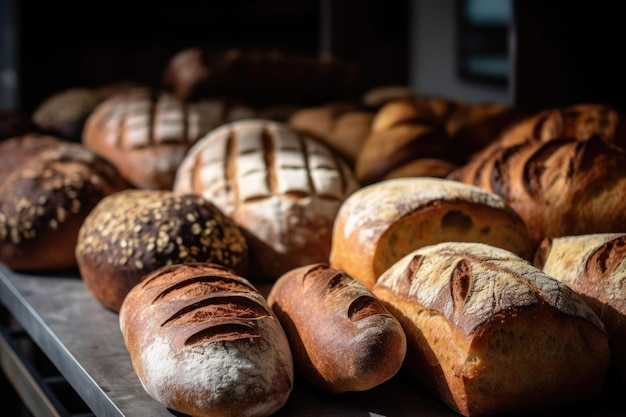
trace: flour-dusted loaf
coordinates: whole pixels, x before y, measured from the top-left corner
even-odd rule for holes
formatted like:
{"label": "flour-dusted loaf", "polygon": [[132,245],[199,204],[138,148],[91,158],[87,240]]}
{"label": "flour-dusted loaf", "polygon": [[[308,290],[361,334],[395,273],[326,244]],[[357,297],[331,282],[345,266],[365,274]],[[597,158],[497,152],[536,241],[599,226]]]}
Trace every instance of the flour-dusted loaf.
{"label": "flour-dusted loaf", "polygon": [[241,273],[246,271],[248,245],[238,226],[215,206],[201,196],[190,194],[178,194],[165,190],[150,190],[130,189],[107,196],[89,214],[80,228],[76,250],[76,258],[82,279],[89,290],[102,305],[114,311],[118,311],[126,294],[149,272],[166,265],[202,261],[223,265]]}
{"label": "flour-dusted loaf", "polygon": [[184,156],[197,139],[207,132],[234,117],[238,118],[249,117],[254,114],[253,110],[247,108],[241,109],[228,107],[224,102],[215,100],[196,103],[187,103],[165,92],[143,87],[134,87],[113,95],[98,105],[91,113],[85,123],[82,136],[82,140],[85,145],[109,159],[135,188],[170,190],[178,167]]}
{"label": "flour-dusted loaf", "polygon": [[446,178],[476,186],[499,195],[524,219],[535,249],[544,238],[592,233],[626,232],[626,153],[624,149],[603,139],[599,134],[585,140],[574,138],[555,138],[545,141],[530,141],[510,146],[494,147],[478,154],[470,162],[451,172]]}
{"label": "flour-dusted loaf", "polygon": [[110,162],[80,144],[61,140],[51,136],[36,134],[30,134],[5,140],[0,147],[0,261],[13,270],[39,271],[74,268],[76,264],[74,253],[80,227],[88,214],[106,196],[129,187],[127,182]]}
{"label": "flour-dusted loaf", "polygon": [[199,194],[211,201],[239,225],[246,236],[250,249],[250,278],[274,281],[285,272],[299,266],[327,261],[330,250],[333,224],[337,212],[344,199],[359,187],[345,160],[334,154],[328,146],[310,137],[297,133],[284,123],[262,119],[246,119],[223,125],[204,136],[192,147],[179,168],[173,188],[175,192],[191,192]]}
{"label": "flour-dusted loaf", "polygon": [[281,276],[274,284],[266,300],[282,324],[290,341],[296,369],[316,387],[329,392],[364,391],[379,385],[393,377],[400,369],[406,353],[406,337],[400,324],[368,289],[342,271],[334,269],[323,262],[294,269]]}
{"label": "flour-dusted loaf", "polygon": [[287,338],[282,327],[263,297],[249,281],[225,267],[208,263],[189,263],[163,267],[146,276],[144,280],[131,290],[121,307],[119,315],[120,326],[134,369],[146,392],[157,401],[170,409],[196,417],[260,417],[272,415],[284,406],[292,390],[294,381],[293,361]]}
{"label": "flour-dusted loaf", "polygon": [[596,313],[605,325],[608,334],[612,357],[612,365],[611,374],[623,382],[626,381],[626,233],[596,233],[545,239],[541,244],[534,261],[536,266],[565,284],[580,295]]}
{"label": "flour-dusted loaf", "polygon": [[408,254],[383,273],[372,291],[403,325],[408,343],[404,369],[418,384],[431,392],[452,408],[465,416],[496,415],[543,410],[597,399],[603,387],[610,359],[608,336],[600,319],[582,299],[568,287],[511,252],[485,244],[470,242],[445,242],[416,250]]}
{"label": "flour-dusted loaf", "polygon": [[446,241],[459,241],[482,242],[507,249],[527,259],[531,259],[532,253],[530,243],[524,222],[499,196],[476,187],[440,178],[419,177],[389,179],[361,188],[346,199],[340,208],[334,226],[330,260],[330,265],[345,272],[371,289],[381,273],[406,254],[423,246]]}

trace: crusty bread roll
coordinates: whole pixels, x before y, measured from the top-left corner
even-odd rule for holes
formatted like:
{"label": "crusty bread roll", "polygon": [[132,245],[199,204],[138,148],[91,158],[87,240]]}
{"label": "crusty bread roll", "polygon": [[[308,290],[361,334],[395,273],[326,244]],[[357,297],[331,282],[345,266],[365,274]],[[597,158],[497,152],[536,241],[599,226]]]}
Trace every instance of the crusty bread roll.
{"label": "crusty bread roll", "polygon": [[246,271],[248,246],[243,235],[235,223],[210,202],[200,196],[176,194],[166,190],[148,190],[130,189],[107,196],[90,212],[80,229],[76,251],[76,257],[82,279],[89,290],[102,305],[114,311],[118,311],[126,294],[148,273],[162,266],[200,261],[211,262],[229,267],[241,273]]}
{"label": "crusty bread roll", "polygon": [[371,132],[371,126],[375,112],[354,103],[333,103],[322,106],[301,108],[291,115],[287,122],[292,129],[320,140],[335,150],[353,166],[364,142]]}
{"label": "crusty bread roll", "polygon": [[609,344],[612,355],[612,364],[611,375],[616,377],[622,382],[626,381],[626,293],[624,286],[626,279],[626,233],[598,233],[545,239],[537,252],[534,262],[537,267],[565,284],[580,295],[597,314],[604,324],[609,335]]}
{"label": "crusty bread roll", "polygon": [[250,278],[274,281],[285,272],[299,266],[328,260],[335,216],[343,200],[359,186],[346,162],[331,151],[328,146],[310,137],[299,134],[283,123],[261,119],[247,119],[226,124],[208,133],[192,147],[181,164],[173,188],[175,192],[191,192],[200,194],[215,204],[242,228],[250,248]]}
{"label": "crusty bread roll", "polygon": [[77,143],[68,142],[45,135],[26,135],[3,142],[0,152],[0,187],[0,261],[13,270],[36,271],[76,268],[76,261],[74,255],[79,229],[89,212],[106,196],[130,186],[112,164],[94,152]]}
{"label": "crusty bread roll", "polygon": [[453,409],[466,416],[494,415],[544,410],[554,407],[596,399],[601,392],[610,359],[608,336],[601,321],[586,303],[568,287],[511,252],[485,244],[470,242],[445,242],[416,250],[408,254],[383,273],[372,291],[401,322],[406,333],[408,346],[404,369],[423,387],[430,391]]}
{"label": "crusty bread roll", "polygon": [[280,277],[273,285],[267,299],[270,306],[285,330],[291,345],[296,370],[319,389],[336,393],[368,390],[390,379],[399,371],[406,353],[406,337],[397,319],[361,284],[343,272],[330,267],[323,262],[293,269]]}
{"label": "crusty bread roll", "polygon": [[526,142],[508,147],[492,148],[478,154],[469,162],[449,174],[447,178],[476,186],[499,195],[523,218],[527,226],[534,248],[546,237],[608,232],[626,232],[626,151],[604,140],[598,134],[586,140],[571,138],[554,138],[546,142],[538,141]]}
{"label": "crusty bread roll", "polygon": [[418,177],[406,177],[387,180],[363,187],[348,197],[341,206],[335,220],[330,257],[330,265],[345,272],[371,289],[381,273],[406,254],[420,247],[446,241],[459,241],[482,242],[507,249],[527,259],[532,259],[532,250],[524,222],[499,196],[476,187],[440,178]]}
{"label": "crusty bread roll", "polygon": [[196,417],[260,417],[272,415],[285,404],[292,390],[294,380],[293,361],[289,345],[284,331],[263,297],[251,283],[227,268],[207,263],[191,263],[167,266],[153,272],[131,290],[121,307],[119,315],[120,327],[135,371],[147,393],[167,408]]}
{"label": "crusty bread roll", "polygon": [[247,108],[231,108],[221,101],[206,101],[199,103],[186,103],[165,92],[157,91],[144,87],[135,87],[114,95],[98,105],[87,119],[83,132],[82,141],[88,147],[101,154],[115,164],[127,180],[137,188],[171,190],[176,171],[185,154],[198,138],[212,129],[233,118],[245,118],[254,115],[254,110]]}
{"label": "crusty bread roll", "polygon": [[388,102],[376,113],[372,122],[371,132],[364,141],[356,158],[354,171],[357,179],[362,185],[368,185],[381,180],[390,172],[418,159],[433,158],[448,160],[453,162],[461,160],[445,131],[441,121],[426,102],[418,97],[404,98]]}

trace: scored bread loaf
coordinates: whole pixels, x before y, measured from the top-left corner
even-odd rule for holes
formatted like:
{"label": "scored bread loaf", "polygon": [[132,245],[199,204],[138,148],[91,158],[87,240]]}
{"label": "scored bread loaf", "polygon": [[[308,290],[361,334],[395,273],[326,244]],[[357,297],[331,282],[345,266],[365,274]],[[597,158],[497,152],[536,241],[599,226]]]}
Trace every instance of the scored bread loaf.
{"label": "scored bread loaf", "polygon": [[165,92],[143,87],[134,87],[113,95],[98,105],[87,118],[82,136],[83,143],[112,162],[135,188],[170,190],[178,167],[184,156],[197,139],[212,129],[233,118],[243,118],[253,116],[253,110],[246,107],[230,107],[224,102],[215,100],[192,103],[187,103]]}
{"label": "scored bread loaf", "polygon": [[600,233],[574,236],[567,236],[545,239],[538,250],[534,261],[535,265],[577,292],[596,313],[604,324],[609,335],[609,345],[611,349],[612,363],[611,374],[623,382],[626,381],[626,291],[624,285],[626,281],[626,233]]}
{"label": "scored bread loaf", "polygon": [[285,404],[292,390],[294,379],[293,361],[287,338],[277,318],[273,315],[264,298],[251,283],[228,268],[208,263],[190,263],[166,266],[154,271],[132,289],[122,304],[119,315],[120,326],[134,369],[146,392],[158,402],[178,412],[197,417],[260,417],[272,415]]}
{"label": "scored bread loaf", "polygon": [[296,370],[318,388],[329,392],[364,391],[381,384],[395,375],[402,365],[406,352],[406,338],[400,324],[373,295],[368,289],[342,271],[334,269],[323,262],[293,269],[280,277],[273,285],[267,299],[269,305],[283,326],[290,342]]}
{"label": "scored bread loaf", "polygon": [[556,138],[546,141],[536,141],[520,143],[509,147],[492,148],[479,154],[468,163],[451,172],[446,178],[477,186],[487,191],[500,195],[525,221],[534,249],[546,237],[611,232],[626,232],[626,153],[624,149],[604,140],[597,134],[586,140],[571,138]]}
{"label": "scored bread loaf", "polygon": [[12,270],[37,271],[76,268],[76,260],[74,254],[80,227],[90,212],[102,199],[116,192],[126,189],[130,186],[110,162],[80,144],[61,140],[48,135],[30,134],[5,140],[0,148],[0,261]]}
{"label": "scored bread loaf", "polygon": [[343,200],[359,186],[345,161],[332,152],[328,146],[310,137],[297,133],[284,123],[261,119],[246,119],[223,125],[204,136],[189,151],[178,170],[174,186],[174,192],[190,192],[202,195],[215,204],[241,227],[250,248],[250,278],[274,281],[286,271],[307,264],[327,261],[331,243],[333,222]]}
{"label": "scored bread loaf", "polygon": [[381,273],[406,254],[420,247],[445,241],[471,241],[487,243],[509,250],[527,259],[532,257],[530,242],[523,220],[498,196],[476,187],[440,178],[418,177],[388,179],[362,188],[346,198],[340,209],[335,220],[330,258],[330,265],[345,272],[371,289]]}
{"label": "scored bread loaf", "polygon": [[76,250],[76,258],[82,279],[89,290],[102,305],[114,311],[118,311],[126,294],[148,273],[164,265],[204,261],[223,265],[239,272],[246,272],[248,243],[235,223],[210,202],[197,195],[183,195],[164,190],[148,190],[130,189],[107,196],[91,211],[80,228]]}
{"label": "scored bread loaf", "polygon": [[610,359],[608,336],[600,319],[582,299],[568,287],[511,252],[485,244],[472,242],[446,242],[418,249],[408,254],[383,273],[372,291],[402,324],[408,343],[404,369],[422,387],[430,391],[453,409],[466,416],[497,415],[535,411],[596,399],[601,392]]}

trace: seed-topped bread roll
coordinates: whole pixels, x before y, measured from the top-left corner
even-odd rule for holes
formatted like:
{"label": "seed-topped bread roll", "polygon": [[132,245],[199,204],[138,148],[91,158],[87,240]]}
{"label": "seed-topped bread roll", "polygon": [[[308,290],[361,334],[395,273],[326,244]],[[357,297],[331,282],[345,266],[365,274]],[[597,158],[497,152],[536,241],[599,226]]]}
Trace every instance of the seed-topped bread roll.
{"label": "seed-topped bread roll", "polygon": [[[199,103],[186,103],[167,93],[143,87],[135,87],[114,95],[98,105],[90,115],[85,124],[82,139],[86,146],[98,152],[115,164],[123,175],[137,188],[171,190],[176,171],[185,154],[197,139],[210,130],[231,119],[234,110],[226,106],[224,102],[210,101]],[[236,118],[249,117],[254,114],[251,109],[237,114]]]}
{"label": "seed-topped bread roll", "polygon": [[347,273],[371,289],[381,273],[406,254],[420,247],[446,241],[460,241],[481,242],[504,248],[528,259],[533,256],[527,232],[523,220],[498,196],[476,187],[440,178],[412,177],[386,180],[362,188],[348,197],[341,206],[335,220],[330,258],[330,265]]}
{"label": "seed-topped bread roll", "polygon": [[191,263],[167,266],[153,272],[129,292],[120,309],[120,327],[136,373],[147,393],[160,403],[173,410],[196,417],[262,417],[274,414],[285,404],[292,390],[294,380],[293,361],[289,345],[284,331],[263,297],[250,282],[227,268],[208,263]]}
{"label": "seed-topped bread roll", "polygon": [[0,255],[0,260],[10,269],[37,271],[74,268],[76,264],[74,253],[80,226],[88,214],[103,198],[115,192],[126,189],[130,186],[111,163],[80,144],[63,141],[48,136],[28,135],[3,142],[0,162],[5,167],[0,169]]}
{"label": "seed-topped bread roll", "polygon": [[299,134],[283,123],[262,119],[246,119],[226,124],[208,133],[192,147],[179,168],[174,186],[174,192],[191,192],[200,194],[211,201],[242,228],[250,247],[250,278],[274,281],[285,272],[299,266],[327,261],[330,250],[333,223],[338,209],[345,197],[357,189],[358,185],[345,161],[332,152],[328,146],[307,136]]}
{"label": "seed-topped bread roll", "polygon": [[400,369],[406,353],[406,337],[399,323],[373,295],[368,289],[342,271],[336,270],[322,262],[293,269],[280,277],[272,287],[267,299],[270,306],[280,321],[288,336],[297,370],[314,385],[320,389],[331,392],[364,391],[379,385],[393,377]]}
{"label": "seed-topped bread roll", "polygon": [[493,415],[542,410],[558,406],[596,399],[602,389],[610,358],[608,336],[600,319],[582,299],[568,287],[511,252],[485,244],[470,242],[446,242],[418,249],[408,254],[383,273],[372,291],[401,322],[407,336],[408,346],[404,369],[423,387],[430,391],[453,409],[466,416]]}
{"label": "seed-topped bread roll", "polygon": [[622,381],[626,381],[626,291],[624,286],[626,282],[626,233],[597,233],[544,239],[535,257],[535,265],[565,284],[577,292],[596,313],[603,322],[609,335],[609,343],[612,355],[612,365],[611,374],[617,376]]}
{"label": "seed-topped bread roll", "polygon": [[200,196],[176,194],[166,190],[145,190],[131,189],[108,196],[97,205],[85,220],[80,230],[76,252],[76,257],[82,278],[87,287],[101,304],[114,311],[118,311],[127,292],[141,280],[144,275],[162,266],[200,261],[211,262],[229,267],[239,272],[244,272],[247,265],[247,242],[236,224],[211,203]]}

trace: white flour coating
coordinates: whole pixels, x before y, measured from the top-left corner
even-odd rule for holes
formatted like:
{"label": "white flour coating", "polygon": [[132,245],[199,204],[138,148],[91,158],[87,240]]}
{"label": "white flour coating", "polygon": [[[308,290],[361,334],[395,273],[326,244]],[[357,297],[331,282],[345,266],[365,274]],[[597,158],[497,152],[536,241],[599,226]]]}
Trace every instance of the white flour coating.
{"label": "white flour coating", "polygon": [[146,392],[162,404],[171,405],[176,392],[183,393],[201,409],[210,409],[218,405],[222,406],[232,403],[244,403],[262,398],[258,404],[250,403],[250,415],[258,415],[260,411],[267,414],[283,404],[287,398],[280,398],[273,389],[274,381],[286,374],[293,380],[293,369],[291,353],[285,336],[272,326],[260,324],[260,332],[264,340],[260,341],[215,342],[183,347],[180,352],[172,351],[173,344],[168,338],[152,333],[144,340],[147,344],[139,356],[144,374],[141,380]]}
{"label": "white flour coating", "polygon": [[397,178],[378,182],[361,188],[346,198],[338,214],[338,218],[344,219],[344,236],[353,236],[358,240],[358,244],[366,247],[370,246],[388,229],[390,225],[423,206],[435,201],[447,201],[462,200],[480,203],[503,210],[506,206],[506,202],[498,195],[490,193],[477,187],[446,179],[425,177],[412,177],[410,178]]}
{"label": "white flour coating", "polygon": [[[586,273],[586,263],[589,257],[607,242],[626,235],[623,233],[599,233],[553,238],[549,256],[543,269],[548,274],[569,285],[571,283],[577,286],[582,285],[581,281]],[[604,284],[606,288],[605,292],[608,299],[626,302],[626,257],[624,257],[607,278]],[[573,252],[577,255],[572,256]]]}
{"label": "white flour coating", "polygon": [[[464,315],[471,315],[477,318],[476,325],[500,312],[537,303],[539,297],[553,307],[567,314],[586,318],[602,329],[602,325],[597,317],[587,305],[572,290],[518,256],[506,250],[479,243],[470,243],[446,242],[420,248],[406,255],[380,276],[377,284],[388,288],[400,296],[415,300],[418,304],[430,309],[438,310],[450,320],[454,314],[454,307],[450,289],[450,284],[455,266],[462,260],[468,261],[471,268],[472,285],[462,311]],[[416,255],[422,256],[420,265],[412,279],[408,291],[403,287],[406,283],[403,278],[410,266],[411,262]]]}

